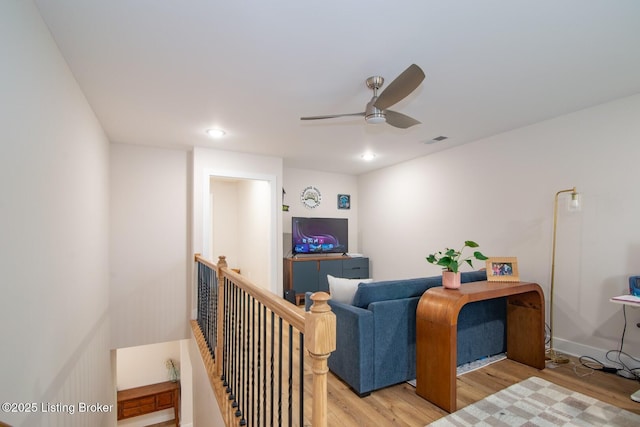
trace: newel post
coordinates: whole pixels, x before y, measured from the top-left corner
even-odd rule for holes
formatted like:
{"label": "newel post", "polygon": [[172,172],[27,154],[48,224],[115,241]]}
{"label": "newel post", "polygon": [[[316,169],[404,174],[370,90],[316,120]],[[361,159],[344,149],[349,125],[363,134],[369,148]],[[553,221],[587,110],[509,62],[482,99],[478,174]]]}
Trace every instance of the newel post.
{"label": "newel post", "polygon": [[327,360],[330,355],[336,348],[336,318],[328,303],[331,298],[326,292],[316,292],[311,297],[313,304],[310,308],[310,312],[306,312],[304,338],[305,346],[309,352],[312,360],[313,388],[312,425],[316,427],[326,427],[328,422],[328,413],[327,380],[328,367]]}
{"label": "newel post", "polygon": [[224,309],[225,305],[224,296],[224,278],[222,272],[222,267],[227,267],[226,256],[219,256],[217,267],[217,272],[216,276],[218,281],[217,286],[217,322],[216,339],[215,362],[215,372],[218,377],[222,377],[222,372],[223,362],[222,358],[224,334],[223,326],[224,324]]}

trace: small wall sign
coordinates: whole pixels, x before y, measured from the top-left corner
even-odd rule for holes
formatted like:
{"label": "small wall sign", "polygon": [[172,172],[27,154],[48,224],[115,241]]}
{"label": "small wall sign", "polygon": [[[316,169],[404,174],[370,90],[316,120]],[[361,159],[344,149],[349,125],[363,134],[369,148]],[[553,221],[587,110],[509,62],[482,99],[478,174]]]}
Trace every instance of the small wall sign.
{"label": "small wall sign", "polygon": [[312,186],[308,186],[302,191],[301,196],[301,201],[304,206],[311,209],[315,208],[320,205],[322,197],[320,192],[317,188]]}
{"label": "small wall sign", "polygon": [[337,208],[340,209],[350,209],[350,195],[344,194],[338,194],[337,201]]}

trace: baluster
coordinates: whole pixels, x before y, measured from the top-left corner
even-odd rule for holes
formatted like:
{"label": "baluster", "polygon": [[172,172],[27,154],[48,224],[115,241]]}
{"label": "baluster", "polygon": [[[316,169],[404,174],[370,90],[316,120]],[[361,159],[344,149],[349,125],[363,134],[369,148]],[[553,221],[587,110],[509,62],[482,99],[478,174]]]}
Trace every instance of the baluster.
{"label": "baluster", "polygon": [[259,426],[260,422],[261,412],[261,403],[259,394],[261,379],[262,368],[261,363],[261,355],[262,347],[261,349],[262,327],[262,306],[259,302],[258,306],[257,333],[257,371],[256,375],[257,381],[257,387],[254,391],[256,404],[256,412],[255,425],[252,419],[252,426],[254,425]]}
{"label": "baluster", "polygon": [[201,274],[202,264],[198,262],[197,267],[197,289],[198,287],[197,303],[198,311],[197,316],[197,320],[198,324],[202,330],[202,293],[201,278]]}
{"label": "baluster", "polygon": [[274,394],[275,386],[274,382],[275,374],[274,358],[275,348],[275,313],[271,312],[270,344],[271,348],[270,363],[270,400],[271,408],[270,412],[271,416],[271,425],[274,426],[275,410],[275,406]]}
{"label": "baluster", "polygon": [[299,426],[304,426],[304,355],[305,351],[304,346],[304,334],[301,332],[299,332],[299,394]]}
{"label": "baluster", "polygon": [[292,402],[293,398],[292,393],[293,371],[293,329],[291,325],[289,325],[288,332],[288,358],[289,356],[288,365],[288,406],[287,410],[288,416],[288,423],[289,427],[291,427],[293,418],[292,413]]}
{"label": "baluster", "polygon": [[254,423],[255,395],[255,387],[256,365],[256,355],[255,348],[256,344],[255,340],[256,336],[255,329],[255,298],[251,297],[251,329],[250,327],[251,333],[251,389],[249,395],[249,412],[248,419],[251,425],[255,424]]}
{"label": "baluster", "polygon": [[246,425],[246,416],[248,413],[248,403],[249,373],[249,312],[249,295],[243,290],[243,303],[242,307],[243,313],[243,334],[242,336],[245,346],[242,352],[242,386],[244,386],[242,390],[242,399],[241,403],[242,413],[242,417],[239,424],[242,426]]}
{"label": "baluster", "polygon": [[238,406],[236,396],[238,376],[239,376],[238,369],[238,361],[239,359],[238,354],[237,341],[238,319],[238,312],[239,308],[238,299],[238,289],[232,283],[233,305],[233,320],[231,336],[232,336],[232,345],[231,376],[232,374],[231,388],[229,400],[232,400],[232,407],[235,408]]}
{"label": "baluster", "polygon": [[264,351],[263,357],[264,362],[262,385],[263,407],[264,409],[263,426],[266,427],[267,417],[267,389],[266,391],[267,383],[267,321],[267,310],[266,306],[262,307],[264,323],[262,335],[263,333]]}
{"label": "baluster", "polygon": [[220,364],[222,371],[221,378],[224,387],[228,388],[228,345],[228,339],[229,312],[228,308],[229,304],[228,299],[228,287],[226,281],[223,280],[222,283],[223,307],[222,318],[223,320],[221,325],[223,333],[221,343],[222,341],[222,359]]}
{"label": "baluster", "polygon": [[280,317],[278,318],[279,326],[279,330],[278,349],[279,347],[278,356],[278,367],[279,371],[278,380],[278,425],[281,426],[282,424],[282,377],[283,373],[282,364],[282,352],[283,348],[282,341],[283,336],[282,323],[282,318]]}
{"label": "baluster", "polygon": [[218,284],[213,281],[214,271],[210,268],[208,268],[208,284],[210,300],[209,302],[208,329],[208,334],[207,338],[209,345],[209,350],[213,358],[215,359],[215,325],[216,310],[215,308],[216,298],[216,294],[215,289]]}
{"label": "baluster", "polygon": [[238,408],[235,413],[236,417],[240,417],[243,415],[244,393],[243,385],[245,380],[245,357],[244,344],[245,320],[245,292],[241,290],[240,295],[241,304],[240,305],[240,318],[239,345],[239,352],[240,362],[239,373],[240,379],[237,392],[238,396]]}

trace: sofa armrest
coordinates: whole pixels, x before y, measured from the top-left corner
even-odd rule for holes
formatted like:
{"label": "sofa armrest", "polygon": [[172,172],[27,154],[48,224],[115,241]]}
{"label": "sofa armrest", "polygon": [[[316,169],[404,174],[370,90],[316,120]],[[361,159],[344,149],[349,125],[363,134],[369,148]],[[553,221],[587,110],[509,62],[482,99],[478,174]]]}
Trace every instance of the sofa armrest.
{"label": "sofa armrest", "polygon": [[[347,383],[360,395],[367,394],[373,390],[373,379],[374,329],[373,314],[368,310],[330,300],[329,304],[336,317],[336,349],[329,357],[328,364],[331,371]],[[308,293],[306,300],[310,300]]]}
{"label": "sofa armrest", "polygon": [[414,297],[396,300],[382,301],[371,303],[368,308],[373,313],[375,335],[373,339],[375,343],[374,354],[374,383],[375,389],[414,379],[416,374],[416,310],[420,297]]}

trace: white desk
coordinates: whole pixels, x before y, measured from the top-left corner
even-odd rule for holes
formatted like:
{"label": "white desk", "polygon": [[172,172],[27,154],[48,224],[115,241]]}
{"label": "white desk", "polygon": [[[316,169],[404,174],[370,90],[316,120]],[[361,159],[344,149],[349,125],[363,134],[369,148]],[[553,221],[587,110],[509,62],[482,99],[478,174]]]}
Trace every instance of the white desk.
{"label": "white desk", "polygon": [[[622,295],[620,296],[612,297],[609,301],[614,303],[621,304],[633,307],[640,307],[640,297],[629,295]],[[640,389],[630,396],[631,399],[637,402],[640,402]]]}

